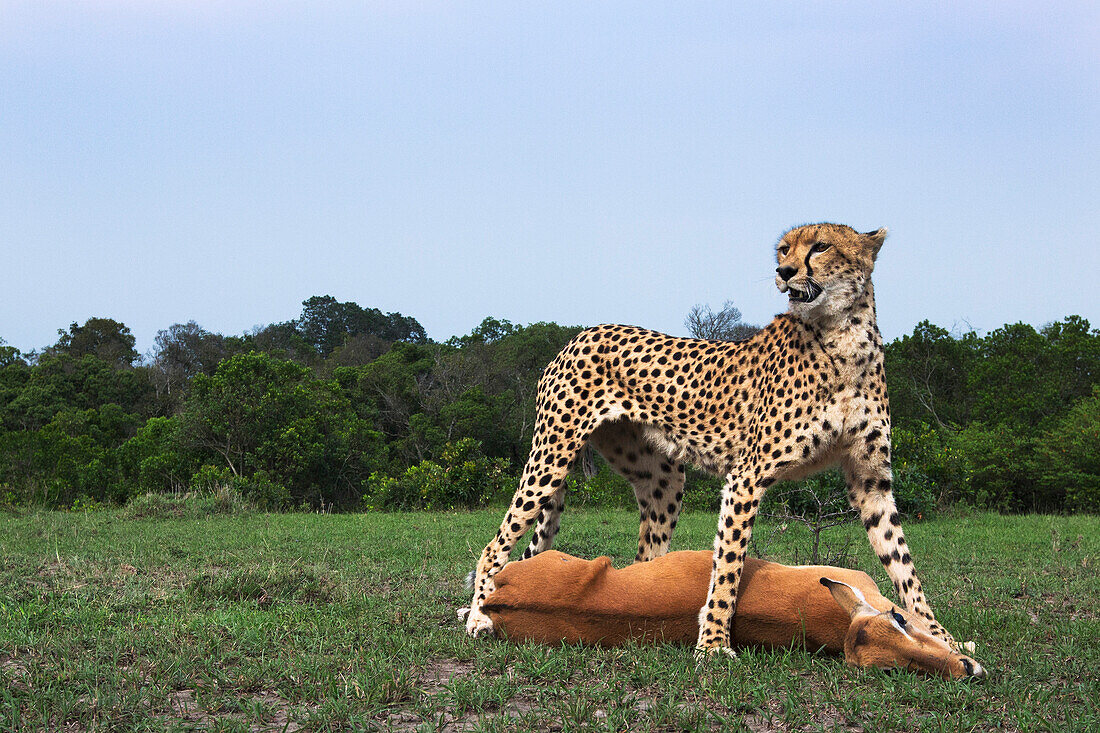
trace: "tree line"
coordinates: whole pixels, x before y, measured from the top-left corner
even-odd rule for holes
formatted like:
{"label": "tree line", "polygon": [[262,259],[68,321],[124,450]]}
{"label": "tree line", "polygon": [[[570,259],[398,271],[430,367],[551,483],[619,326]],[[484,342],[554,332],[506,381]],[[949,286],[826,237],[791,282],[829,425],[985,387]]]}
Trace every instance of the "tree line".
{"label": "tree line", "polygon": [[[228,489],[262,508],[392,509],[470,507],[509,497],[531,446],[536,383],[543,368],[581,327],[539,322],[524,326],[489,317],[469,334],[436,343],[414,318],[317,295],[303,302],[300,318],[231,337],[208,331],[192,321],[159,331],[152,352],[140,358],[129,328],[109,318],[95,318],[59,331],[57,343],[26,355],[0,341],[0,504],[77,508],[124,502],[144,494]],[[985,335],[952,333],[926,322],[885,347],[894,427],[894,466],[899,504],[909,512],[926,513],[957,503],[1009,511],[1100,511],[1100,385],[1100,333],[1076,315],[1037,330],[1026,324],[1011,324]],[[629,486],[598,459],[569,478],[574,501],[628,506],[633,500]],[[737,340],[756,332],[731,303],[717,310],[697,305],[684,322],[693,336]],[[684,502],[691,508],[716,507],[720,480],[691,472]],[[840,479],[832,474],[812,480],[828,489]]]}

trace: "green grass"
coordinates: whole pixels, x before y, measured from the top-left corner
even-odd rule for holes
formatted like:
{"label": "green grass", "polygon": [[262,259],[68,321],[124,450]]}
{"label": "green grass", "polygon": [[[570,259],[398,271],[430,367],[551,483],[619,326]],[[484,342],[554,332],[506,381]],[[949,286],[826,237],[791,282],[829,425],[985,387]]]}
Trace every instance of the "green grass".
{"label": "green grass", "polygon": [[[846,667],[842,659],[797,652],[749,652],[697,669],[689,649],[669,646],[623,649],[543,648],[465,637],[453,610],[469,601],[461,583],[500,520],[497,510],[473,513],[334,515],[215,514],[132,518],[124,512],[0,514],[0,730],[558,730],[1099,730],[1100,719],[1100,518],[976,515],[909,524],[907,530],[920,573],[941,621],[960,639],[974,639],[992,678],[976,684]],[[567,511],[557,548],[588,557],[609,553],[620,566],[634,558],[637,525],[634,511]],[[673,549],[704,549],[711,543],[715,517],[688,513],[681,522]],[[806,539],[795,526],[783,531],[763,526],[757,531],[770,558],[789,562]],[[891,592],[858,527],[843,527],[829,535],[834,544],[850,538],[855,561]]]}

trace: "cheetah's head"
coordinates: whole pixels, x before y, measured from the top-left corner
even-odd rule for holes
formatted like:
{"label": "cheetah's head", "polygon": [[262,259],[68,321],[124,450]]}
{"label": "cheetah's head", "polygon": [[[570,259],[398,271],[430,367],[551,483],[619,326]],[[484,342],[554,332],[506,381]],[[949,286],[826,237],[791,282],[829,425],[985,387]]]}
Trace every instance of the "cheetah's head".
{"label": "cheetah's head", "polygon": [[877,254],[887,235],[886,228],[864,234],[844,225],[824,223],[797,227],[785,233],[777,243],[777,270],[776,283],[780,292],[789,293],[790,311],[806,320],[817,320],[840,314],[847,310],[866,292]]}

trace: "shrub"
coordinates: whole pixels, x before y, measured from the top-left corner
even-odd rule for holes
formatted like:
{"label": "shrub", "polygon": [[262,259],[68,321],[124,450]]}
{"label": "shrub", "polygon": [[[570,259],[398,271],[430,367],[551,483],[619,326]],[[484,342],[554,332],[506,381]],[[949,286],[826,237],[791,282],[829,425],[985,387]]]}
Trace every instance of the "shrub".
{"label": "shrub", "polygon": [[925,472],[914,467],[909,467],[906,471],[894,471],[893,492],[896,504],[900,512],[919,519],[932,516],[939,507],[936,486],[932,479]]}
{"label": "shrub", "polygon": [[937,430],[922,421],[910,429],[896,428],[892,430],[892,458],[896,496],[899,505],[907,504],[906,512],[925,513],[952,503],[968,490],[964,456],[954,433],[947,429]]}
{"label": "shrub", "polygon": [[686,472],[686,478],[684,490],[683,508],[688,510],[707,511],[711,512],[718,511],[721,501],[721,494],[724,481],[723,477],[714,475],[688,466]]}
{"label": "shrub", "polygon": [[1038,439],[1037,452],[1042,470],[1041,483],[1046,495],[1064,494],[1064,506],[1069,511],[1100,513],[1100,453],[1097,449],[1100,444],[1100,386],[1096,386],[1092,395],[1078,402],[1071,410],[1050,432]]}
{"label": "shrub", "polygon": [[316,379],[309,368],[256,352],[236,355],[221,362],[213,376],[196,375],[179,426],[181,444],[194,454],[206,456],[206,461],[231,468],[234,474],[259,483],[254,488],[243,487],[269,503],[283,504],[282,490],[271,493],[273,486],[285,486],[291,503],[314,506],[354,504],[362,494],[362,483],[381,456],[381,435],[356,414],[348,397],[342,393],[336,382]]}
{"label": "shrub", "polygon": [[181,491],[187,487],[189,478],[194,470],[192,462],[179,447],[179,427],[176,418],[156,417],[148,419],[134,436],[122,444],[118,450],[118,459],[122,475],[131,495],[151,491]]}
{"label": "shrub", "polygon": [[[195,495],[215,497],[219,502],[232,504],[237,498],[249,506],[263,510],[274,511],[287,508],[291,502],[291,496],[287,488],[275,480],[270,473],[261,470],[248,477],[235,476],[228,468],[209,465],[204,465],[195,473],[190,482],[191,488]],[[210,513],[233,513],[227,512],[211,511]]]}
{"label": "shrub", "polygon": [[1001,511],[1053,509],[1061,506],[1060,498],[1045,493],[1039,480],[1040,471],[1036,459],[1033,440],[1019,434],[1006,425],[988,426],[975,421],[954,435],[962,461],[963,485],[957,499],[973,506]]}
{"label": "shrub", "polygon": [[276,480],[272,474],[266,471],[261,470],[248,477],[236,481],[236,490],[244,499],[262,510],[271,511],[276,511],[290,507],[292,499],[291,494],[287,487]]}
{"label": "shrub", "polygon": [[618,474],[607,464],[601,462],[595,474],[588,478],[572,474],[567,477],[568,496],[567,501],[583,506],[624,508],[636,505],[633,489],[627,480]]}
{"label": "shrub", "polygon": [[363,501],[366,509],[446,509],[479,507],[509,494],[514,486],[515,478],[508,471],[509,463],[503,459],[490,459],[483,455],[479,442],[468,437],[453,443],[448,443],[441,453],[440,462],[425,460],[396,477],[390,477],[377,472],[370,475]]}

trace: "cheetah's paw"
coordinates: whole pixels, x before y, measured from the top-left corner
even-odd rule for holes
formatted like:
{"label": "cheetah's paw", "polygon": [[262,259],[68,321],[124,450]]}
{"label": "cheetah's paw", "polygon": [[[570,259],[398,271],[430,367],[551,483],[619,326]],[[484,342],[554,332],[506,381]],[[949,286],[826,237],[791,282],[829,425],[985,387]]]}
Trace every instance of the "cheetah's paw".
{"label": "cheetah's paw", "polygon": [[479,610],[475,609],[469,609],[466,615],[466,631],[468,635],[475,637],[492,634],[493,630],[493,624],[491,619]]}
{"label": "cheetah's paw", "polygon": [[694,652],[694,656],[697,666],[702,666],[713,660],[726,658],[731,659],[737,659],[737,654],[732,648],[724,646],[716,646],[714,647],[695,647]]}

